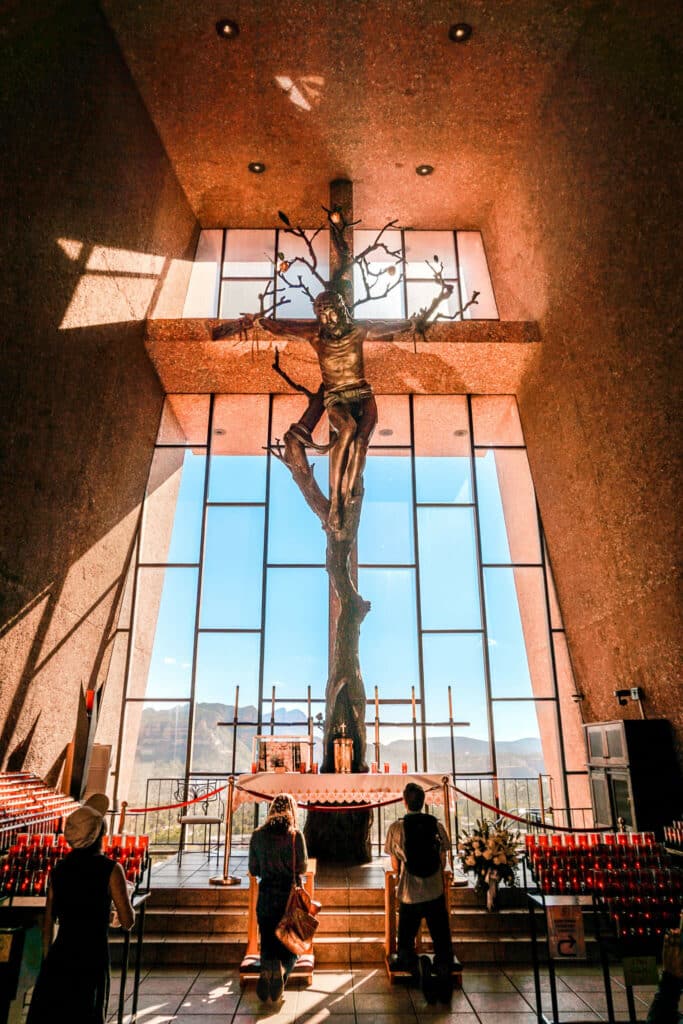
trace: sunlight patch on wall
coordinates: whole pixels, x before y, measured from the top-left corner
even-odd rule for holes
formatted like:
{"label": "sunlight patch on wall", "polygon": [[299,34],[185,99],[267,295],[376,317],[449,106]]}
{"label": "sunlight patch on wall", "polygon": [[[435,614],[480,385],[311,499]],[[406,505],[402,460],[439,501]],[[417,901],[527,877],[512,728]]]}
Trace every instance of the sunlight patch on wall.
{"label": "sunlight patch on wall", "polygon": [[[87,254],[84,271],[78,282],[60,325],[60,329],[69,329],[106,324],[140,320],[146,316],[166,262],[164,256],[103,246],[93,246]],[[83,243],[68,239],[58,239],[58,246],[73,260],[82,259]]]}
{"label": "sunlight patch on wall", "polygon": [[323,76],[313,75],[301,76],[296,81],[286,75],[275,75],[275,84],[287,95],[291,103],[302,110],[310,112],[313,106],[320,102],[325,80]]}

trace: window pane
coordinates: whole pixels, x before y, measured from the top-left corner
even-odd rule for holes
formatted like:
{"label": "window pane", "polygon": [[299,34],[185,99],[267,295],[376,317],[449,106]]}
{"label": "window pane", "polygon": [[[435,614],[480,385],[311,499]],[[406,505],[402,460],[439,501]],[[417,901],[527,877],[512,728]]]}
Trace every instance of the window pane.
{"label": "window pane", "polygon": [[210,507],[207,511],[203,582],[200,624],[202,628],[235,628],[240,629],[261,628],[261,604],[264,509],[256,507]]}
{"label": "window pane", "polygon": [[414,405],[416,486],[418,502],[441,503],[467,503],[472,502],[469,425],[466,396],[415,396]]}
{"label": "window pane", "polygon": [[412,491],[411,466],[409,457],[398,455],[381,455],[382,449],[374,449],[367,459],[364,480],[365,493],[358,537],[358,559],[361,564],[412,564],[414,560]]}
{"label": "window pane", "polygon": [[189,448],[156,448],[153,458],[147,488],[141,537],[140,561],[156,563],[172,562],[183,563],[199,562],[206,455],[197,455]]}
{"label": "window pane", "polygon": [[168,444],[206,445],[207,441],[210,395],[184,395],[170,394],[165,397],[157,443]]}
{"label": "window pane", "polygon": [[[289,469],[276,459],[271,459],[271,468],[268,551],[268,563],[283,564],[325,564],[326,535],[323,530],[319,519],[307,504],[292,477]],[[328,494],[328,457],[315,454],[315,477],[324,494]]]}
{"label": "window pane", "polygon": [[456,278],[456,269],[454,245],[454,236],[452,231],[405,231],[406,263],[406,273],[408,278],[432,278],[432,273],[426,265],[427,259],[433,264],[435,255],[444,264],[444,278]]}
{"label": "window pane", "polygon": [[[278,394],[273,397],[271,432],[271,444],[283,440],[285,434],[291,425],[299,420],[307,408],[307,399],[302,395]],[[323,415],[313,432],[313,440],[319,444],[327,444],[329,440],[329,433],[327,417]],[[308,452],[309,461],[317,464],[318,454],[312,450]]]}
{"label": "window pane", "polygon": [[[278,319],[314,319],[311,301],[302,290],[288,287],[279,278],[277,282],[278,295],[283,294],[289,301],[277,310]],[[281,230],[278,235],[278,248],[290,263],[297,258],[305,258],[310,261],[309,251],[304,241],[286,234]],[[329,276],[329,231],[321,231],[312,243],[317,261],[317,271],[325,282]],[[324,285],[314,277],[303,263],[295,263],[285,275],[289,281],[296,283],[300,275],[303,283],[314,297],[324,290]],[[309,237],[313,232],[307,231]]]}
{"label": "window pane", "polygon": [[265,500],[266,463],[265,446],[267,442],[268,420],[268,398],[261,395],[223,395],[215,397],[211,445],[211,464],[209,486],[209,501],[256,502]]}
{"label": "window pane", "polygon": [[[433,281],[423,281],[419,282],[407,282],[407,302],[408,316],[416,315],[420,309],[427,309],[442,288],[439,284]],[[454,317],[459,308],[459,298],[456,286],[451,296],[443,300],[430,316],[429,320],[435,320],[439,314],[448,317]]]}
{"label": "window pane", "polygon": [[554,697],[554,691],[542,570],[533,568],[490,568],[484,570],[484,579],[492,697]]}
{"label": "window pane", "polygon": [[184,568],[141,568],[139,572],[131,656],[131,667],[127,693],[128,697],[190,697],[198,569]]}
{"label": "window pane", "polygon": [[[243,280],[229,280],[223,281],[220,302],[219,317],[226,319],[237,319],[244,314],[259,313],[260,303],[259,295],[264,294],[269,281],[264,279],[255,281]],[[271,303],[266,300],[267,305]]]}
{"label": "window pane", "polygon": [[474,291],[479,292],[476,303],[465,312],[465,319],[498,319],[498,312],[493,291],[481,234],[477,231],[458,231],[457,235],[458,253],[460,268],[460,279],[464,305],[471,298]]}
{"label": "window pane", "polygon": [[[249,717],[250,706],[255,720],[258,693],[260,634],[199,634],[198,649],[192,771],[231,771],[232,762],[233,726],[217,726],[218,722],[232,721],[234,713],[235,691],[239,685],[239,716],[241,720]],[[256,728],[239,727],[237,741],[237,770],[247,770],[251,762],[251,737],[255,734]]]}
{"label": "window pane", "polygon": [[533,778],[546,771],[538,718],[536,701],[507,702],[493,702],[493,715],[497,769],[499,777],[516,778]]}
{"label": "window pane", "polygon": [[183,318],[211,318],[216,316],[217,312],[219,281],[220,276],[219,272],[223,235],[223,229],[213,229],[211,230],[202,230],[199,237],[183,311]]}
{"label": "window pane", "polygon": [[418,508],[418,533],[420,572],[420,585],[423,629],[478,629],[481,625],[473,512],[470,508],[423,508]]}
{"label": "window pane", "polygon": [[410,687],[414,685],[419,693],[415,593],[415,575],[413,569],[359,569],[359,590],[363,597],[372,603],[371,610],[362,624],[360,638],[360,659],[367,693],[372,694],[376,685],[384,699],[410,697]]}
{"label": "window pane", "polygon": [[270,569],[267,581],[264,695],[269,698],[273,684],[280,695],[305,694],[307,685],[311,685],[313,698],[324,696],[328,670],[328,578],[324,569]]}
{"label": "window pane", "polygon": [[584,771],[588,758],[585,739],[585,731],[582,724],[578,703],[574,698],[576,690],[566,637],[564,633],[556,632],[553,636],[553,642],[560,709],[566,766],[568,771]]}
{"label": "window pane", "polygon": [[415,395],[414,400],[415,454],[421,456],[452,456],[465,457],[470,455],[469,419],[466,396],[435,396]]}
{"label": "window pane", "polygon": [[569,774],[567,777],[570,805],[572,809],[572,826],[579,828],[591,828],[593,824],[592,803],[587,773],[573,775]]}
{"label": "window pane", "polygon": [[198,649],[196,679],[196,699],[198,703],[220,706],[224,710],[228,708],[232,717],[235,697],[235,688],[239,686],[240,718],[245,718],[246,705],[257,705],[258,696],[260,633],[200,633],[198,640]]}
{"label": "window pane", "polygon": [[120,769],[117,791],[118,800],[127,800],[132,807],[145,806],[147,778],[174,777],[180,779],[184,776],[186,764],[189,702],[170,703],[127,702],[125,711]]}
{"label": "window pane", "polygon": [[225,260],[223,266],[223,276],[240,278],[251,277],[271,277],[273,272],[273,261],[275,253],[275,231],[271,229],[227,229],[226,237]]}
{"label": "window pane", "polygon": [[267,440],[268,422],[268,396],[257,394],[234,395],[219,395],[215,398],[213,411],[211,449],[213,454],[228,455],[263,455]]}
{"label": "window pane", "polygon": [[411,442],[410,435],[410,420],[408,395],[376,395],[376,400],[378,412],[378,424],[373,439],[375,445],[402,445],[409,446]]}
{"label": "window pane", "polygon": [[524,445],[524,440],[515,396],[503,395],[501,396],[472,396],[472,406],[474,441],[475,445]]}
{"label": "window pane", "polygon": [[474,462],[477,482],[483,563],[540,563],[541,557],[540,542],[535,497],[526,451],[521,449],[484,451],[477,449]]}
{"label": "window pane", "polygon": [[544,541],[545,563],[545,569],[550,613],[551,627],[554,629],[563,629],[563,622],[559,602],[554,582],[554,578],[548,555],[547,548]]}
{"label": "window pane", "polygon": [[[398,253],[398,261],[383,249],[378,249],[368,257],[369,274],[368,282],[374,295],[383,295],[389,286],[393,289],[384,297],[364,302],[356,307],[354,315],[358,319],[400,319],[405,316],[403,305],[403,285],[401,279],[402,268],[400,261],[402,254],[401,231],[386,231],[379,240],[392,252]],[[354,231],[354,253],[357,255],[374,242],[378,235],[377,231],[358,230]],[[354,265],[354,293],[356,300],[366,297],[366,289],[359,266]],[[388,268],[396,268],[394,273],[387,273]],[[376,279],[373,275],[382,275]]]}
{"label": "window pane", "polygon": [[490,770],[491,764],[483,652],[483,639],[481,634],[452,634],[430,635],[423,635],[423,660],[426,698],[426,717],[428,721],[447,721],[449,716],[448,687],[452,690],[453,721],[470,722],[468,726],[455,726],[456,748],[456,766],[458,771],[470,773]]}

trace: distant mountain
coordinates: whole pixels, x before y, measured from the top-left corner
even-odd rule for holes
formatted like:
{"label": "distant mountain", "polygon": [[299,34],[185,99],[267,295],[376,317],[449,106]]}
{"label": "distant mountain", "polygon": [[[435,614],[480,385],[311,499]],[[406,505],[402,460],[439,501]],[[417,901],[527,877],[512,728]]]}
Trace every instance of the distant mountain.
{"label": "distant mountain", "polygon": [[[134,783],[128,797],[133,802],[144,800],[147,777],[166,778],[184,775],[188,721],[188,705],[161,707],[145,707],[141,713],[133,775]],[[217,722],[232,723],[235,705],[216,703],[197,703],[195,711],[192,769],[201,772],[227,772],[233,768],[232,725],[220,727]],[[544,771],[542,749],[538,738],[531,737],[512,741],[502,741],[497,744],[498,775],[532,779]],[[457,774],[484,774],[490,770],[489,745],[482,739],[455,736],[455,765]],[[239,725],[235,753],[235,771],[249,771],[253,756],[253,739],[257,732],[258,712],[254,705],[239,707]],[[379,761],[390,764],[393,771],[398,771],[403,761],[412,769],[414,764],[414,744],[411,736],[407,739],[395,740],[381,744]],[[452,769],[450,736],[430,737],[427,746],[429,771],[450,773]],[[299,709],[277,708],[275,723],[290,726],[293,734],[306,734],[308,717]],[[314,758],[321,759],[321,731],[316,729]],[[368,762],[375,759],[372,731],[368,730]],[[418,732],[418,765],[422,756],[421,736]],[[261,727],[264,733],[270,733],[269,723]]]}

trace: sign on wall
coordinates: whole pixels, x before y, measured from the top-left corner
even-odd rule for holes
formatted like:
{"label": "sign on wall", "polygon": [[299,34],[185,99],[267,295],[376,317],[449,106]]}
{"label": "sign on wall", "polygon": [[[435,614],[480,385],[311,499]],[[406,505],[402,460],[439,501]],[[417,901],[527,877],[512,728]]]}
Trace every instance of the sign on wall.
{"label": "sign on wall", "polygon": [[586,958],[586,950],[582,911],[580,906],[568,905],[546,906],[546,913],[548,933],[549,954],[552,959],[560,959],[565,960]]}

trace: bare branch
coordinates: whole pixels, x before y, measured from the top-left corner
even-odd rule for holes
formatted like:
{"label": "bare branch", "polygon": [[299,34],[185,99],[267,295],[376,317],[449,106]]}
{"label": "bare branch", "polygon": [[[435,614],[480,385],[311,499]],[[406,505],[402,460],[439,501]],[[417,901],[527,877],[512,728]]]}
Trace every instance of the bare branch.
{"label": "bare branch", "polygon": [[278,266],[278,276],[290,287],[294,287],[283,275],[296,263],[302,263],[325,289],[327,283],[318,270],[318,262],[313,243],[322,230],[322,226],[309,234],[298,225],[294,227],[289,226],[284,229],[284,233],[300,239],[305,243],[310,258],[299,256],[289,261],[285,257]]}
{"label": "bare branch", "polygon": [[442,313],[438,313],[436,317],[437,320],[447,320],[452,321],[463,317],[465,311],[473,305],[478,303],[478,297],[481,292],[474,291],[471,298],[452,315]]}

